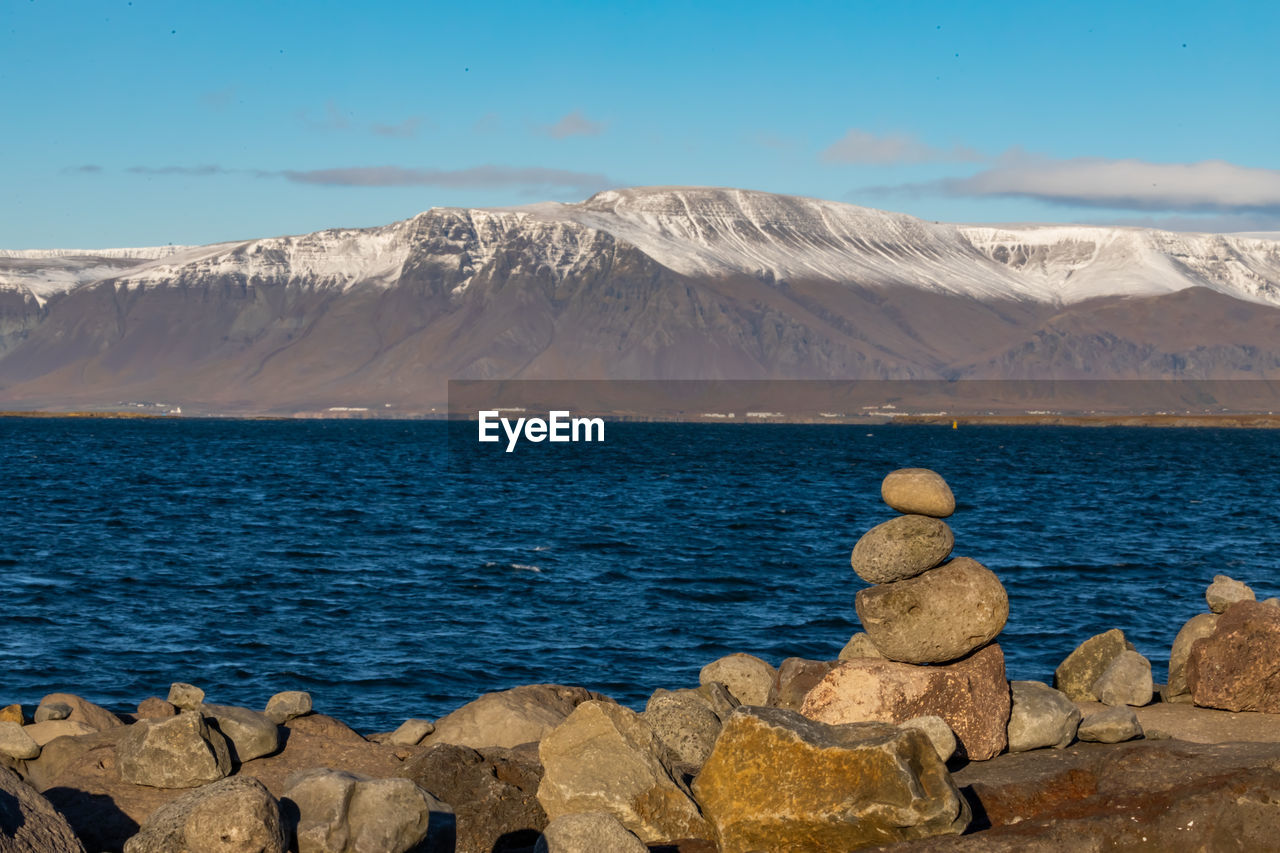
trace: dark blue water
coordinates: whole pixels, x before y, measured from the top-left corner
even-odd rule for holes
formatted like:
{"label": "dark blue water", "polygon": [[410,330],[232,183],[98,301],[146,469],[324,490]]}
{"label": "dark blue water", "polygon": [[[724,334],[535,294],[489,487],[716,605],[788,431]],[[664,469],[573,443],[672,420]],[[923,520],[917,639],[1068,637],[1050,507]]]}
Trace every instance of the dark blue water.
{"label": "dark blue water", "polygon": [[1203,589],[1217,572],[1251,583],[1261,598],[1280,593],[1280,432],[1231,430],[672,425],[610,424],[605,445],[523,445],[513,454],[472,442],[473,425],[414,422],[92,421],[0,419],[0,703],[34,704],[46,691],[69,690],[121,711],[181,680],[202,685],[213,701],[260,706],[279,689],[309,689],[318,708],[365,730],[384,730],[411,716],[436,717],[485,691],[536,682],[580,683],[636,705],[655,688],[696,684],[700,666],[729,651],[747,651],[777,663],[785,656],[833,658],[857,626],[852,597],[863,584],[849,569],[848,554],[861,532],[893,515],[879,500],[879,480],[892,468],[923,465],[944,473],[957,496],[956,553],[976,558],[1000,574],[1011,596],[1011,617],[1002,639],[1012,678],[1045,679],[1078,641],[1119,626],[1161,672],[1177,628],[1204,606]]}

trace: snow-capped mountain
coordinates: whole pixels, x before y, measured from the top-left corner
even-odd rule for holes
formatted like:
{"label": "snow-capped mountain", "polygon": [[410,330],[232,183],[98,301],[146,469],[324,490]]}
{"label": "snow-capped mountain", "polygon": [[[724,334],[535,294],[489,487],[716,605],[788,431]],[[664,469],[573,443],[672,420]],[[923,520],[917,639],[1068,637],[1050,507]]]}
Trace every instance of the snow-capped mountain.
{"label": "snow-capped mountain", "polygon": [[220,409],[281,411],[354,402],[406,407],[439,400],[447,378],[648,378],[1271,377],[1280,373],[1280,242],[1266,236],[1192,235],[1142,229],[1077,226],[960,226],[823,200],[715,188],[640,188],[602,192],[583,202],[496,209],[435,208],[393,225],[191,247],[93,251],[0,251],[0,401],[77,405],[124,398],[184,399]]}

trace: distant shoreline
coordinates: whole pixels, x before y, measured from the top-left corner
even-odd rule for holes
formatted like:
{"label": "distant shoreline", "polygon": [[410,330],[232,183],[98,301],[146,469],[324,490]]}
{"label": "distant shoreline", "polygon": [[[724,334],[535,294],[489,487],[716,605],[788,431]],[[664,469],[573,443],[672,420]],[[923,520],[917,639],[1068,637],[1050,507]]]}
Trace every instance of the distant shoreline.
{"label": "distant shoreline", "polygon": [[[634,412],[596,412],[589,413],[617,423],[673,423],[741,426],[771,425],[873,426],[877,427],[901,425],[949,427],[996,426],[1033,426],[1280,429],[1280,414],[1238,413],[1206,414],[992,414],[970,415],[902,414],[891,417],[820,418],[782,415],[767,418],[686,416],[663,414],[647,415]],[[476,422],[476,417],[449,417],[439,414],[414,414],[397,416],[321,414],[310,412],[291,414],[194,413],[190,415],[172,415],[127,411],[66,411],[15,410],[0,412],[0,418],[35,419],[137,420],[178,421],[186,420],[291,421],[453,421]]]}

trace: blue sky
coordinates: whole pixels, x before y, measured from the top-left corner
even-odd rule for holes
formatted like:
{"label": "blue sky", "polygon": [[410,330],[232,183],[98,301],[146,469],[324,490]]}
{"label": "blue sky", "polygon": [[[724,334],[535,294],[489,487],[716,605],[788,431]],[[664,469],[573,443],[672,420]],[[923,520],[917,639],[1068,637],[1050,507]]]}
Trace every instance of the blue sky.
{"label": "blue sky", "polygon": [[1280,3],[704,3],[698,4],[205,2],[0,0],[0,248],[89,247],[206,242],[391,222],[436,205],[490,206],[582,198],[609,186],[672,184],[731,186],[833,199],[957,222],[1049,221],[1153,224],[1200,230],[1280,230]]}

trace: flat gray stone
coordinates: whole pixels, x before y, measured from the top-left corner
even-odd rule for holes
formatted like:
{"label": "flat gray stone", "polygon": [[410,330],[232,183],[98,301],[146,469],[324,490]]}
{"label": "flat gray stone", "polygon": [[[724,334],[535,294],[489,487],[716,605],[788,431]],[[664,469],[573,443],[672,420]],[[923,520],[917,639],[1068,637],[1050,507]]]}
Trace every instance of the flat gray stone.
{"label": "flat gray stone", "polygon": [[1041,682],[1029,681],[1015,681],[1010,684],[1012,696],[1012,710],[1008,728],[1009,752],[1014,753],[1049,747],[1060,749],[1070,745],[1075,736],[1082,717],[1080,710],[1065,694]]}
{"label": "flat gray stone", "polygon": [[1133,709],[1121,706],[1095,712],[1084,717],[1079,727],[1078,736],[1081,741],[1100,743],[1118,743],[1143,737],[1143,729]]}
{"label": "flat gray stone", "polygon": [[1093,685],[1092,692],[1103,704],[1114,706],[1126,705],[1143,706],[1150,703],[1154,695],[1154,684],[1152,678],[1150,661],[1134,650],[1125,650],[1116,657]]}

